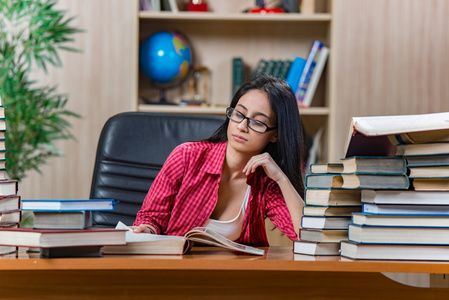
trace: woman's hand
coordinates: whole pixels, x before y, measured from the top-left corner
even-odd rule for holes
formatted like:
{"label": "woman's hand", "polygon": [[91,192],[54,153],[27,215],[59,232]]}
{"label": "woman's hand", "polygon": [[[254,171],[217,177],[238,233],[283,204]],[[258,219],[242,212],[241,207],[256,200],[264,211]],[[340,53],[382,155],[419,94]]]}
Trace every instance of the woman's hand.
{"label": "woman's hand", "polygon": [[133,229],[133,232],[136,233],[142,233],[157,234],[157,233],[153,226],[152,226],[145,224],[141,224],[137,226],[129,226],[129,228]]}
{"label": "woman's hand", "polygon": [[247,177],[250,173],[254,173],[259,166],[263,167],[264,170],[268,177],[277,182],[286,177],[286,176],[281,169],[276,163],[273,159],[269,153],[266,152],[261,154],[253,156],[247,163],[243,170]]}

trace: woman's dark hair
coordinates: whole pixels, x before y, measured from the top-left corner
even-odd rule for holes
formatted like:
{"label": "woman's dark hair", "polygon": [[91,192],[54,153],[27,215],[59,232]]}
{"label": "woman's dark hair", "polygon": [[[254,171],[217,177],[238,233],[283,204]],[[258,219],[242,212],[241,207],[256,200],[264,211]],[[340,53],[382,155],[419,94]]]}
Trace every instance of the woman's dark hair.
{"label": "woman's dark hair", "polygon": [[[277,117],[278,138],[276,143],[269,143],[263,152],[268,152],[287,176],[301,197],[304,197],[304,186],[302,174],[303,146],[303,133],[299,111],[296,98],[293,92],[286,82],[269,75],[263,74],[252,79],[241,87],[236,93],[233,98],[230,106],[234,108],[241,97],[251,90],[259,90],[267,93],[271,108]],[[227,131],[229,120],[228,118],[213,135],[209,137],[206,141],[217,143],[227,141]]]}

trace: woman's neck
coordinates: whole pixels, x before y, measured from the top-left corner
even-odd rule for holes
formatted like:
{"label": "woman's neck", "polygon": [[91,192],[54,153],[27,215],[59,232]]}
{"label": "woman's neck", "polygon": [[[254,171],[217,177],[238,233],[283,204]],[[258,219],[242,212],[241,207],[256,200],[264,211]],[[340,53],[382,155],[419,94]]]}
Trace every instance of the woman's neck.
{"label": "woman's neck", "polygon": [[233,178],[246,177],[244,173],[242,171],[243,169],[246,165],[249,160],[252,156],[250,155],[243,154],[234,150],[232,150],[229,146],[226,150],[226,154],[223,168],[223,172],[224,172],[231,178]]}

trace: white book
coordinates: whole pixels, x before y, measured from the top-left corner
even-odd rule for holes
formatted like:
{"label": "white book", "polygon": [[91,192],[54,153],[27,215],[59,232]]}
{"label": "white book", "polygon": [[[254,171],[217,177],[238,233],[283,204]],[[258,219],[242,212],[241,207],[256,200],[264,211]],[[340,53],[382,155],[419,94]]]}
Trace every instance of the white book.
{"label": "white book", "polygon": [[410,204],[417,205],[415,204],[428,205],[449,205],[449,191],[425,191],[403,190],[361,190],[361,202],[365,203],[382,204]]}
{"label": "white book", "polygon": [[329,48],[324,46],[323,46],[320,53],[313,72],[304,97],[302,104],[303,107],[308,107],[310,106],[318,84],[321,77],[322,72],[326,63],[329,53]]}

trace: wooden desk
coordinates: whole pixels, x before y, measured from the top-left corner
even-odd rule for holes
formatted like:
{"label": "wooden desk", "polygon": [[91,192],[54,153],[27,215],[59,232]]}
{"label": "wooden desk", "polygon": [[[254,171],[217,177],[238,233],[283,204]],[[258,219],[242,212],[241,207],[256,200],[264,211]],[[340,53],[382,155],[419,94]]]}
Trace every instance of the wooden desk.
{"label": "wooden desk", "polygon": [[293,256],[291,247],[271,247],[265,257],[238,255],[231,252],[214,248],[198,248],[185,256],[105,256],[101,258],[42,259],[32,254],[21,253],[17,256],[8,256],[0,259],[0,299],[7,299],[178,299],[396,299],[444,299],[449,297],[449,289],[431,288],[416,288],[400,284],[385,277],[380,272],[423,273],[449,274],[449,263],[441,262],[354,261],[338,257]]}

